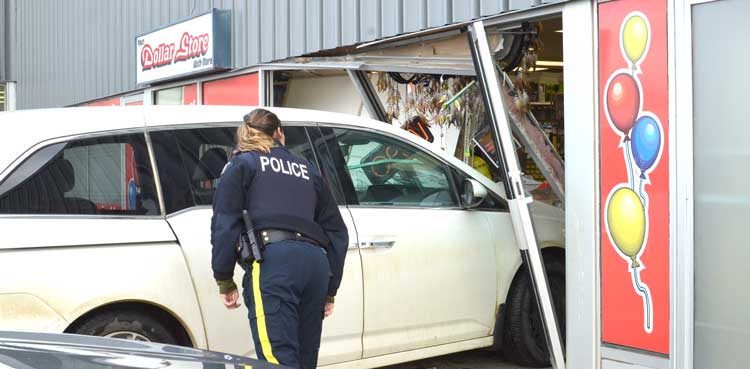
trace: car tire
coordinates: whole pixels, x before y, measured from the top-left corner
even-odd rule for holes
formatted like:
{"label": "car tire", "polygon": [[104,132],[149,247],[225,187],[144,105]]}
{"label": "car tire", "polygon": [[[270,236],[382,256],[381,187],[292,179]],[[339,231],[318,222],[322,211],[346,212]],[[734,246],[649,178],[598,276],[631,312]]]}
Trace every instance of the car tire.
{"label": "car tire", "polygon": [[179,344],[175,335],[167,327],[167,326],[151,316],[138,312],[114,310],[101,313],[90,318],[74,329],[73,333],[96,336],[101,336],[114,338],[129,339],[140,341],[155,342],[169,344]]}
{"label": "car tire", "polygon": [[[525,269],[521,269],[511,285],[508,295],[507,304],[507,322],[505,334],[503,351],[506,357],[520,365],[532,367],[550,367],[550,359],[545,334],[531,282]],[[548,257],[549,260],[545,260],[545,267],[562,339],[565,340],[565,263],[563,258],[557,257]]]}

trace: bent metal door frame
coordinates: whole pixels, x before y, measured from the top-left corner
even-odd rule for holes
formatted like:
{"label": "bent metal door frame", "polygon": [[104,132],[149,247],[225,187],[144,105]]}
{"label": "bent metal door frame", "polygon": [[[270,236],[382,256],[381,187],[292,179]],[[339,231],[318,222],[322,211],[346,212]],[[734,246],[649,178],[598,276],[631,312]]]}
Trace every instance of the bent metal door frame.
{"label": "bent metal door frame", "polygon": [[507,174],[508,182],[505,186],[517,243],[530,276],[541,313],[553,369],[565,369],[564,350],[558,324],[556,319],[540,249],[537,242],[528,205],[534,200],[524,193],[518,158],[514,149],[512,134],[503,103],[499,80],[495,68],[495,64],[487,38],[483,21],[476,21],[468,26],[468,33],[470,48],[475,67],[476,73],[494,130],[495,145],[502,150],[500,166]]}

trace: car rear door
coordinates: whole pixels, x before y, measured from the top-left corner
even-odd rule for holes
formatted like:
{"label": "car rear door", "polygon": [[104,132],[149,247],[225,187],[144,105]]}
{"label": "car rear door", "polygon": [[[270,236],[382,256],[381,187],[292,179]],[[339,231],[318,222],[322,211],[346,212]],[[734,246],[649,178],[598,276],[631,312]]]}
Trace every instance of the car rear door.
{"label": "car rear door", "polygon": [[448,167],[429,153],[405,141],[374,131],[320,126],[327,140],[334,166],[343,169],[342,184],[348,193],[349,208],[356,225],[363,268],[364,309],[363,357],[370,357],[490,336],[494,323],[496,292],[495,249],[486,217],[479,213],[463,210],[459,205],[455,188]]}
{"label": "car rear door", "polygon": [[[18,313],[4,315],[0,307],[0,325],[7,329],[54,331],[60,332],[76,319],[93,309],[112,302],[141,301],[160,306],[177,316],[190,332],[196,334],[193,344],[204,347],[199,310],[187,268],[174,235],[162,214],[144,131],[129,130],[66,138],[33,150],[0,184],[0,255],[0,279],[11,283],[0,283],[0,305],[14,306]],[[45,319],[60,313],[60,321],[50,322]],[[153,281],[162,281],[171,291],[167,291]]]}
{"label": "car rear door", "polygon": [[[226,310],[218,297],[218,289],[214,281],[211,266],[210,221],[212,215],[211,204],[211,190],[214,186],[233,144],[233,132],[231,126],[207,128],[203,127],[184,128],[164,127],[153,128],[149,133],[158,169],[168,222],[177,238],[190,271],[203,319],[209,349],[245,355],[252,353],[252,344],[248,330],[246,309]],[[235,271],[235,280],[239,281],[243,271],[238,267]]]}
{"label": "car rear door", "polygon": [[[219,298],[211,267],[210,225],[212,214],[212,199],[222,170],[233,147],[237,123],[225,124],[208,124],[184,128],[176,127],[158,128],[150,132],[164,193],[168,221],[177,236],[191,271],[196,291],[198,295],[210,349],[253,357],[255,351],[252,341],[246,308],[227,310]],[[361,268],[356,255],[352,264],[347,267],[337,303],[337,313],[325,322],[320,362],[333,363],[361,358],[362,306],[361,287]],[[304,127],[285,124],[287,147],[290,151],[315,163],[316,158]],[[352,233],[352,239],[357,239],[349,212],[344,207],[341,214]],[[238,266],[235,270],[235,280],[239,286],[244,271]]]}

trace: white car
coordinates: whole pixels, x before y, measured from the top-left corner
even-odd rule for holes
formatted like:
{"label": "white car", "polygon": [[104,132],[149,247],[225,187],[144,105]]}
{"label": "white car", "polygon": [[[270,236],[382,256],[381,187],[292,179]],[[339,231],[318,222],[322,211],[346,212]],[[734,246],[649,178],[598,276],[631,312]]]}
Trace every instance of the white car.
{"label": "white car", "polygon": [[[0,250],[0,330],[67,332],[170,343],[249,356],[254,356],[246,309],[226,310],[220,300],[211,269],[210,219],[213,191],[233,144],[236,127],[251,107],[205,106],[155,107],[58,108],[0,114]],[[369,368],[493,345],[523,364],[542,365],[549,359],[534,297],[516,243],[503,189],[454,157],[418,137],[381,122],[342,114],[306,110],[271,108],[283,122],[288,148],[318,166],[331,186],[349,230],[350,244],[334,316],[325,320],[319,364],[327,368]],[[541,244],[558,317],[565,319],[564,292],[563,212],[549,205],[532,205],[537,237]],[[238,267],[234,278],[239,281],[242,271]]]}

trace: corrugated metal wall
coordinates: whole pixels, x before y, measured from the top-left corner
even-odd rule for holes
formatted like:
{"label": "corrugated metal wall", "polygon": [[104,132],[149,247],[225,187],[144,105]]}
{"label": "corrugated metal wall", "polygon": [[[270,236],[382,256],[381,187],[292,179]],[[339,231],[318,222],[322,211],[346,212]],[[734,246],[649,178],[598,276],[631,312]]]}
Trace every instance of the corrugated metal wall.
{"label": "corrugated metal wall", "polygon": [[124,92],[135,88],[134,36],[215,8],[232,9],[233,47],[232,65],[237,68],[394,35],[447,24],[511,10],[517,10],[557,0],[129,0],[0,0],[9,2],[15,29],[10,33],[16,37],[11,60],[11,78],[17,80],[18,108],[63,106]]}
{"label": "corrugated metal wall", "polygon": [[7,0],[0,0],[0,81],[6,80],[6,61],[8,57],[6,54],[7,46],[7,36],[8,20],[6,17],[6,6]]}

